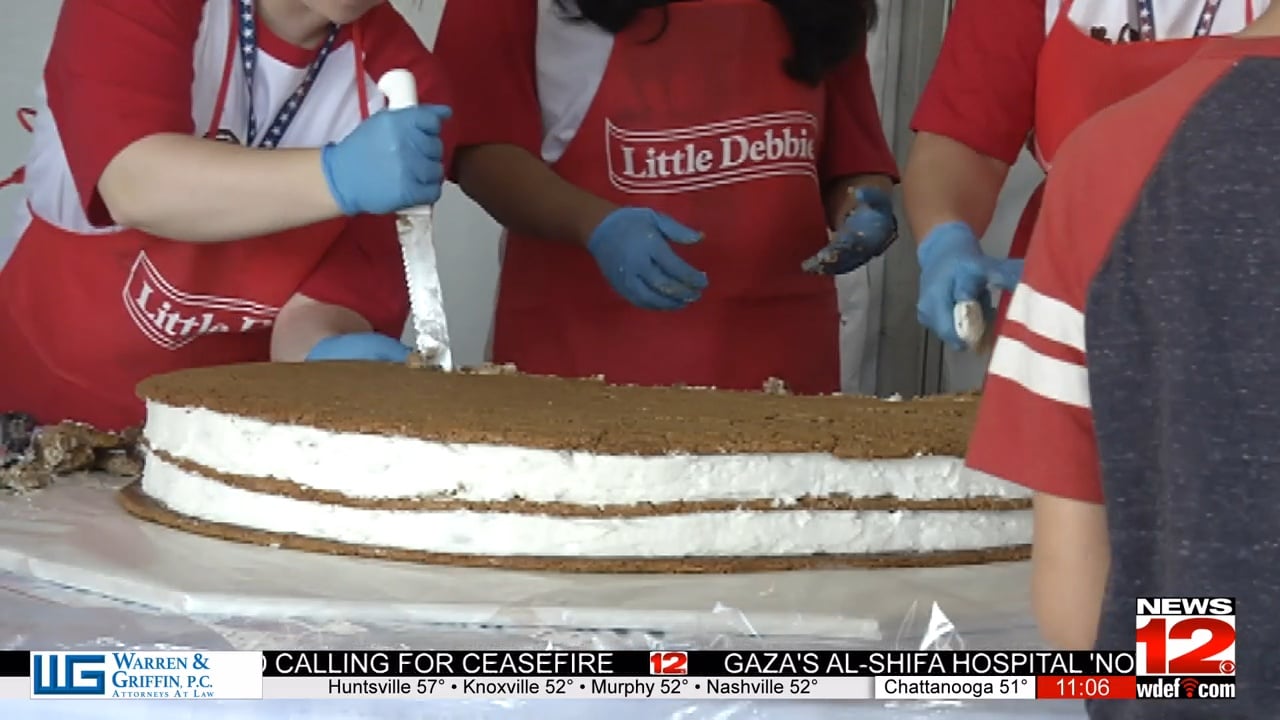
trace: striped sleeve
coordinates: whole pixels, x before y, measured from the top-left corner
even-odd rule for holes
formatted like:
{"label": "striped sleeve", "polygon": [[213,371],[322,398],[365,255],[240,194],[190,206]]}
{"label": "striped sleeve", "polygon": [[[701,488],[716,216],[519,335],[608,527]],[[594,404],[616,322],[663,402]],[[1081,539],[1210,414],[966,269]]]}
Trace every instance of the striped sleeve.
{"label": "striped sleeve", "polygon": [[1087,290],[1097,263],[1089,260],[1102,258],[1113,237],[1088,228],[1071,226],[1070,189],[1076,180],[1069,166],[1055,167],[1046,190],[1044,204],[1032,240],[1021,285],[1015,290],[991,362],[968,458],[971,467],[1043,493],[1092,502],[1102,502],[1099,466],[1092,416],[1084,314]]}

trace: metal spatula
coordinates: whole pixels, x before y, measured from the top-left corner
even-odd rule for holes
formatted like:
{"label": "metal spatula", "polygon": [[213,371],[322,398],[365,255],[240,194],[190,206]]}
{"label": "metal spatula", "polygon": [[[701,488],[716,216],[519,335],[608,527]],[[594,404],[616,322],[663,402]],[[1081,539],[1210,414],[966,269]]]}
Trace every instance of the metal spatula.
{"label": "metal spatula", "polygon": [[[452,371],[452,362],[448,331],[433,239],[433,208],[428,205],[400,211],[397,215],[397,226],[405,269],[412,325],[416,335],[416,350],[427,365]],[[378,87],[387,98],[390,111],[406,108],[419,104],[415,78],[409,70],[398,69],[387,72],[379,81]]]}

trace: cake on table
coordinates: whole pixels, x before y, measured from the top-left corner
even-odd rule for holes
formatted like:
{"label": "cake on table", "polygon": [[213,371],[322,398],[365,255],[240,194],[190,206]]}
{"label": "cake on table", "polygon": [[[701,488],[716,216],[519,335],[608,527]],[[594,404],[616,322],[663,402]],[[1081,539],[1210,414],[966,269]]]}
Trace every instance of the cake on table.
{"label": "cake on table", "polygon": [[127,510],[150,521],[217,538],[304,550],[435,564],[587,572],[724,572],[837,567],[881,567],[979,563],[1026,558],[1032,532],[1028,497],[1015,485],[962,471],[962,459],[977,406],[975,396],[941,396],[905,401],[686,388],[645,388],[505,372],[446,372],[385,364],[332,362],[303,364],[252,364],[182,371],[151,378],[138,387],[147,407],[144,475],[120,493]]}

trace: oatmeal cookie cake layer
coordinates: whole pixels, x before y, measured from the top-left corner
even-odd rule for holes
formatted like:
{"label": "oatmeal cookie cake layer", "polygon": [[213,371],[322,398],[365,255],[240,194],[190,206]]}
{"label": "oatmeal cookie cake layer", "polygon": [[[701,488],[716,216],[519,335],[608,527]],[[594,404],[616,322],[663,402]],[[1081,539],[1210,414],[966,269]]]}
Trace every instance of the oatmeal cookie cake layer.
{"label": "oatmeal cookie cake layer", "polygon": [[122,507],[135,516],[170,528],[227,541],[308,552],[431,565],[547,572],[633,574],[715,574],[860,568],[873,569],[942,567],[996,563],[1026,560],[1030,555],[1030,545],[939,552],[757,557],[629,557],[625,558],[504,556],[425,552],[400,548],[349,544],[293,534],[255,530],[196,518],[175,512],[146,495],[138,481],[124,488],[118,496]]}
{"label": "oatmeal cookie cake layer", "polygon": [[194,407],[273,422],[339,431],[402,436],[449,443],[508,445],[620,455],[798,453],[827,453],[843,459],[892,459],[922,456],[963,456],[976,413],[976,395],[942,396],[903,401],[841,396],[797,396],[698,389],[615,386],[589,379],[567,379],[519,374],[489,375],[438,372],[388,364],[353,362],[249,364],[190,370],[155,377],[141,383],[138,391],[143,400],[178,407]]}

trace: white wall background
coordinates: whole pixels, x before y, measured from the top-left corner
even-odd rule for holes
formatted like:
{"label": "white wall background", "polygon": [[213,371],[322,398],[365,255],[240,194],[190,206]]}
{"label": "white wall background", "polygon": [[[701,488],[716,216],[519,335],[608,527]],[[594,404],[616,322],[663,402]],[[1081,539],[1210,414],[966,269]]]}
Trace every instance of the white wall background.
{"label": "white wall background", "polygon": [[[0,25],[0,179],[8,177],[11,171],[23,164],[30,137],[17,122],[16,113],[19,108],[32,105],[34,92],[49,44],[51,32],[61,3],[57,1],[27,0],[11,0],[5,10],[5,20]],[[7,237],[12,225],[13,209],[22,195],[22,189],[16,185],[0,189],[0,237]]]}
{"label": "white wall background", "polygon": [[[446,305],[457,363],[473,364],[484,360],[490,330],[497,275],[500,228],[455,187],[449,186],[438,209],[436,238]],[[22,164],[30,139],[14,117],[19,108],[31,105],[61,2],[54,0],[9,0],[0,29],[0,179]],[[859,277],[843,279],[840,284],[842,309],[851,316],[870,317],[870,323],[845,322],[842,333],[846,353],[844,369],[846,391],[873,392],[875,372],[875,340],[879,333],[880,299],[884,291],[882,266],[878,261]],[[994,250],[1006,248],[1020,209],[1039,177],[1035,164],[1024,161],[1015,170],[985,244]],[[892,11],[885,10],[885,20],[871,40],[869,54],[878,97],[882,100],[895,90],[898,49]],[[393,0],[429,45],[433,45],[445,0]],[[950,357],[947,364],[947,388],[974,387],[981,380],[982,364],[971,357]],[[12,225],[12,210],[22,197],[21,187],[0,188],[0,233],[7,233]],[[884,119],[887,130],[907,121],[910,113],[890,111]],[[881,0],[886,7],[905,0]]]}

